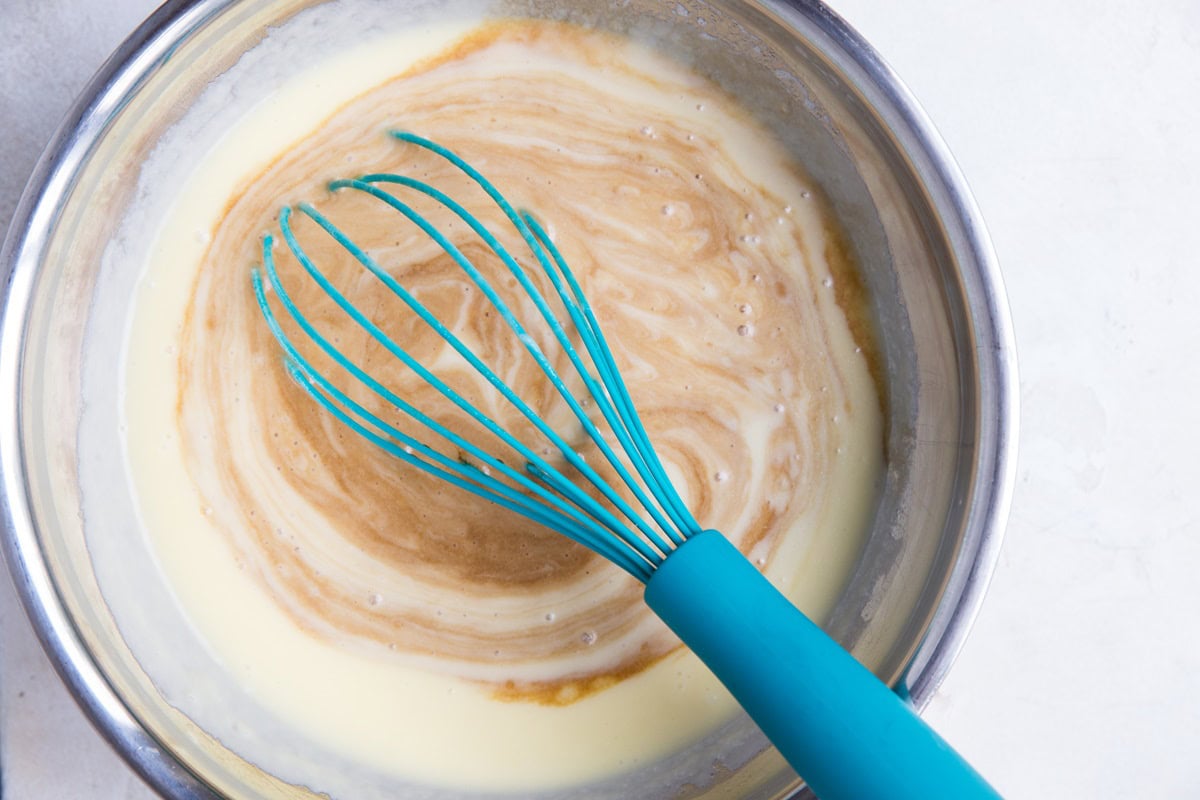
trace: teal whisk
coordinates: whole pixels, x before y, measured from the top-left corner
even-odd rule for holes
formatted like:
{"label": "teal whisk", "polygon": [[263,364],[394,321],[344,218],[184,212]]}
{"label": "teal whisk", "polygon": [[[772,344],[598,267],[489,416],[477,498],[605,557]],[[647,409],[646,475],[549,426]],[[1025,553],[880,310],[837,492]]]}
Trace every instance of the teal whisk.
{"label": "teal whisk", "polygon": [[[318,404],[351,429],[400,460],[554,530],[593,550],[645,584],[644,601],[713,671],[810,787],[825,800],[879,798],[980,798],[998,795],[901,699],[778,592],[721,533],[700,526],[675,491],[643,427],[590,304],[550,236],[530,213],[515,210],[489,181],[453,152],[425,138],[399,131],[392,136],[442,157],[476,183],[517,231],[544,278],[537,281],[477,216],[438,189],[412,177],[381,173],[330,183],[331,190],[362,192],[387,205],[434,240],[483,294],[541,369],[628,495],[613,486],[436,316],[348,235],[309,203],[281,209],[279,224],[284,244],[318,287],[376,342],[524,462],[520,469],[441,423],[378,380],[322,333],[287,292],[276,267],[272,236],[264,237],[261,269],[252,271],[253,288],[264,318],[282,348],[289,373]],[[543,453],[516,438],[423,365],[338,289],[299,242],[291,221],[296,210],[313,221],[442,338],[558,450],[570,470],[551,465]],[[581,381],[609,433],[604,434],[513,309],[482,271],[428,218],[400,199],[406,189],[426,196],[463,222],[495,255],[528,296],[573,370],[572,381]],[[284,330],[276,306],[330,360],[380,400],[458,452],[454,457],[403,431],[355,399],[303,355]]]}

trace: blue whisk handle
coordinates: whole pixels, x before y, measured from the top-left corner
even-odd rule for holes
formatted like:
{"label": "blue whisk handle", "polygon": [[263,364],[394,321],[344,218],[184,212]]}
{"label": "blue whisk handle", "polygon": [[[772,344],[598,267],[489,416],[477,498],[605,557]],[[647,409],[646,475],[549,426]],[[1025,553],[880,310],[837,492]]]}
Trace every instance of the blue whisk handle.
{"label": "blue whisk handle", "polygon": [[646,586],[645,601],[719,678],[813,791],[824,800],[925,800],[944,797],[966,800],[1000,797],[914,710],[775,589],[722,534],[708,530],[688,540],[661,564]]}

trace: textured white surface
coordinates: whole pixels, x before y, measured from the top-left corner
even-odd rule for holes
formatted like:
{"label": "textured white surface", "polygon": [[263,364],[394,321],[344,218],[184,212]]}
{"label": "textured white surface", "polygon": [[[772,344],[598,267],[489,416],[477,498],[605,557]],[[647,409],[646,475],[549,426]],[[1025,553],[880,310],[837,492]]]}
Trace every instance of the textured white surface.
{"label": "textured white surface", "polygon": [[[1194,399],[1200,395],[1200,368],[1193,354],[1200,335],[1200,271],[1197,267],[1200,201],[1200,2],[1163,0],[1138,4],[1076,0],[906,1],[837,0],[832,5],[869,39],[911,87],[955,152],[988,222],[1007,279],[1020,356],[1022,413],[1018,480],[1007,538],[989,597],[959,661],[929,711],[931,721],[1010,797],[1200,797],[1200,706],[1195,690],[1200,668],[1200,501],[1200,433]],[[5,227],[42,144],[94,69],[154,4],[146,0],[0,0],[0,227]],[[143,798],[150,794],[83,720],[42,655],[5,577],[0,580],[0,730],[5,798]]]}

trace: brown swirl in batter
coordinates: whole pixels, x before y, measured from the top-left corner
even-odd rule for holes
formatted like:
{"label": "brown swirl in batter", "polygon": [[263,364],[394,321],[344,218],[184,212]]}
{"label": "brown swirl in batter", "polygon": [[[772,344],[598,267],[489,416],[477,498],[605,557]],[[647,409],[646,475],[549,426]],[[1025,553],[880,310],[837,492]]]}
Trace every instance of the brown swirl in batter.
{"label": "brown swirl in batter", "polygon": [[[562,403],[477,289],[432,241],[375,199],[324,189],[327,180],[368,171],[407,173],[428,181],[492,220],[486,204],[452,167],[385,135],[390,128],[410,129],[453,148],[548,225],[595,307],[644,422],[697,519],[765,558],[813,499],[838,443],[830,418],[850,412],[825,340],[831,304],[820,301],[825,270],[833,269],[844,305],[858,302],[846,257],[800,172],[788,167],[805,212],[754,185],[711,128],[684,123],[654,99],[681,97],[734,120],[742,115],[710,85],[675,68],[641,73],[623,57],[625,43],[597,34],[546,23],[490,25],[450,53],[354,101],[270,165],[232,202],[207,254],[181,339],[179,419],[193,477],[245,568],[251,569],[298,624],[317,634],[491,683],[501,697],[566,702],[643,668],[676,645],[642,604],[640,585],[580,545],[401,464],[320,411],[289,377],[253,299],[248,276],[281,203],[310,200],[361,244],[593,462],[597,456]],[[547,445],[405,307],[313,224],[298,219],[297,232],[314,260],[373,321],[477,405],[539,450]],[[506,454],[336,309],[279,247],[280,269],[295,300],[346,353],[415,405],[505,458]],[[465,226],[422,205],[492,277],[528,320],[535,312]],[[356,389],[355,394],[405,430],[417,431],[405,418]],[[566,360],[541,330],[533,334],[560,367]]]}

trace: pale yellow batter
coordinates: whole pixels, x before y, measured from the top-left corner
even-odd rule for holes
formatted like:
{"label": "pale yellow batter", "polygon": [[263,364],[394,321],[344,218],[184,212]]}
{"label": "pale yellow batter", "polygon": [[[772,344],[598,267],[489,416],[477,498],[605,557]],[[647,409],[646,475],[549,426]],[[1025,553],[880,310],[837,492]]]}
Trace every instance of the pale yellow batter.
{"label": "pale yellow batter", "polygon": [[[818,620],[837,597],[871,517],[881,457],[881,418],[853,274],[818,192],[761,129],[721,93],[688,71],[624,41],[563,26],[507,23],[392,39],[320,62],[244,117],[216,149],[204,155],[159,234],[139,290],[126,358],[127,453],[148,535],[181,602],[228,672],[291,727],[352,762],[429,784],[526,790],[583,783],[661,759],[714,729],[735,710],[731,699],[640,602],[640,583],[564,538],[415,472],[348,432],[312,404],[288,377],[253,300],[248,276],[280,204],[310,199],[340,223],[551,419],[567,419],[480,296],[430,242],[378,203],[325,191],[326,180],[367,171],[410,171],[455,195],[470,194],[453,172],[386,136],[391,127],[411,130],[452,147],[547,224],[595,307],[647,428],[678,487],[702,525],[721,529]],[[515,424],[507,410],[313,227],[297,226],[307,246],[357,302],[497,419]],[[461,424],[435,396],[331,313],[280,252],[298,300],[392,387],[455,427]]]}

